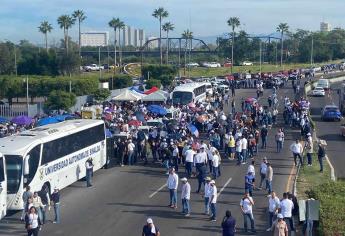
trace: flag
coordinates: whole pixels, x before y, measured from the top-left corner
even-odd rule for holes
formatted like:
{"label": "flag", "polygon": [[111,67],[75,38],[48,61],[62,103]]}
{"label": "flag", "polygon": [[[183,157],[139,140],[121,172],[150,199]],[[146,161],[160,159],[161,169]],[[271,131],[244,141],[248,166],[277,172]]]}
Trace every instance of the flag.
{"label": "flag", "polygon": [[199,137],[199,131],[198,130],[194,125],[190,124],[188,126],[189,131],[196,137]]}

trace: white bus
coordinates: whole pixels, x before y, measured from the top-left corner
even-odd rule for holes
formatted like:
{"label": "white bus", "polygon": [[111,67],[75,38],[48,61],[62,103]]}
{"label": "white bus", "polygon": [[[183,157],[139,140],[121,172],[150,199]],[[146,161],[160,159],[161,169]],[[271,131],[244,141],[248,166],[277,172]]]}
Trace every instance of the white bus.
{"label": "white bus", "polygon": [[7,181],[5,167],[5,160],[4,156],[0,153],[0,220],[6,215],[7,209]]}
{"label": "white bus", "polygon": [[203,101],[206,99],[206,87],[205,83],[188,83],[186,84],[180,85],[176,87],[175,88],[171,94],[171,97],[173,104],[184,104],[182,105],[188,104],[192,102]]}
{"label": "white bus", "polygon": [[70,120],[55,124],[48,125],[32,129],[13,136],[5,137],[0,140],[0,151],[5,157],[7,180],[7,209],[14,210],[19,210],[23,209],[22,195],[25,187],[29,185],[32,191],[37,191],[41,190],[43,186],[48,188],[51,194],[55,187],[62,189],[82,178],[86,176],[85,163],[87,159],[92,158],[94,166],[93,171],[100,169],[107,163],[106,152],[106,139],[104,122],[100,120],[88,120]]}

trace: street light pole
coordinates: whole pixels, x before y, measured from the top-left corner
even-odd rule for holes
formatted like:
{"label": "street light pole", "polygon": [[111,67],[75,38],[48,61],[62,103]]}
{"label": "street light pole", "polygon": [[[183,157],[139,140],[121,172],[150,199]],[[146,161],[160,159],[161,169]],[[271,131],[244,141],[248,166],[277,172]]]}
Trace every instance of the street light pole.
{"label": "street light pole", "polygon": [[311,40],[311,52],[310,63],[312,67],[313,64],[313,57],[314,43],[313,36],[310,37],[312,37]]}
{"label": "street light pole", "polygon": [[260,62],[260,76],[262,72],[262,42],[260,39],[260,56],[259,54]]}
{"label": "street light pole", "polygon": [[15,72],[16,76],[18,76],[17,65],[17,59],[16,50],[16,46],[14,43],[14,58],[15,68]]}
{"label": "street light pole", "polygon": [[26,78],[26,101],[28,116],[29,114],[29,90],[28,79],[28,75]]}
{"label": "street light pole", "polygon": [[101,80],[101,70],[100,57],[100,45],[99,48],[98,53],[98,57],[99,71],[99,77]]}

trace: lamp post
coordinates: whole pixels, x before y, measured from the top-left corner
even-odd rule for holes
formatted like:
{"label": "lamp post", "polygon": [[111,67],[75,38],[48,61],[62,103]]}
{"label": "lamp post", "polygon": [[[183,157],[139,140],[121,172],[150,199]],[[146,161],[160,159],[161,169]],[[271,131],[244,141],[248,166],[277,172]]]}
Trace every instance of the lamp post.
{"label": "lamp post", "polygon": [[311,50],[310,63],[312,67],[313,64],[313,55],[314,45],[313,34],[311,37]]}

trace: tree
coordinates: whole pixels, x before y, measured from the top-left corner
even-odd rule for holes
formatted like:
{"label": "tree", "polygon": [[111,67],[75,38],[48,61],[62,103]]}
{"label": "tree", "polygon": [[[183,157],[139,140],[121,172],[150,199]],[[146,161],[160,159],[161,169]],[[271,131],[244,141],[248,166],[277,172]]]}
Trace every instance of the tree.
{"label": "tree", "polygon": [[111,27],[114,31],[114,74],[115,74],[117,62],[116,48],[117,46],[116,33],[120,23],[121,22],[119,18],[112,18],[112,20],[108,22],[109,27]]}
{"label": "tree", "polygon": [[153,78],[160,81],[163,86],[168,86],[172,84],[172,82],[177,74],[178,72],[178,68],[170,65],[146,65],[142,67],[142,74],[147,81],[148,73],[150,76],[150,78]]}
{"label": "tree", "polygon": [[[182,34],[182,38],[185,39],[185,47],[184,64],[184,76],[186,73],[186,69],[187,61],[186,56],[187,58],[187,46],[189,49],[189,64],[190,62],[190,55],[191,45],[191,41],[193,37],[193,32],[189,31],[189,29],[185,30]],[[188,45],[189,43],[189,47]]]}
{"label": "tree", "polygon": [[[117,27],[119,30],[118,38],[119,44],[119,62],[120,72],[122,69],[122,56],[121,41],[121,29],[124,29],[125,25],[123,21],[119,21]],[[116,64],[115,67],[116,69]]]}
{"label": "tree", "polygon": [[160,31],[159,40],[160,57],[160,63],[161,65],[163,60],[162,51],[162,42],[161,44],[162,37],[161,32],[162,34],[162,19],[168,17],[169,13],[162,7],[159,8],[154,10],[152,16],[158,19],[159,21],[159,27],[160,25],[159,33]]}
{"label": "tree", "polygon": [[168,57],[169,49],[169,31],[173,31],[174,29],[174,25],[170,22],[166,22],[162,27],[163,29],[166,33],[166,64],[170,63],[169,62],[169,55]]}
{"label": "tree", "polygon": [[64,35],[64,41],[66,52],[67,54],[68,52],[69,45],[68,38],[69,40],[68,34],[68,30],[74,25],[75,21],[76,20],[72,17],[68,15],[60,15],[62,16],[58,17],[57,21],[61,29],[63,29]]}
{"label": "tree", "polygon": [[79,29],[78,33],[79,39],[78,43],[79,47],[79,56],[81,56],[81,23],[87,18],[85,14],[82,10],[76,10],[72,15],[72,16],[74,20],[78,20],[78,25]]}
{"label": "tree", "polygon": [[[235,33],[235,29],[240,26],[240,21],[238,17],[230,17],[228,21],[227,20],[228,26],[230,26],[232,30],[232,37],[231,54],[231,58],[232,62],[231,60],[232,66],[233,64],[234,66],[234,49]],[[232,70],[233,66],[231,68]]]}
{"label": "tree", "polygon": [[53,90],[49,95],[47,100],[45,103],[45,107],[49,110],[64,110],[68,111],[70,108],[76,104],[76,97],[74,93],[71,93],[59,90]]}
{"label": "tree", "polygon": [[132,86],[133,86],[133,81],[131,77],[127,75],[120,74],[120,75],[115,76],[115,78],[113,80],[113,89],[117,89],[126,88]]}
{"label": "tree", "polygon": [[1,43],[0,46],[0,74],[8,74],[13,73],[14,69],[13,56],[11,48],[14,47],[11,45],[13,44],[8,42],[6,43]]}
{"label": "tree", "polygon": [[111,91],[110,93],[109,89],[101,88],[97,90],[96,90],[93,95],[94,99],[98,102],[102,102],[106,100],[111,95]]}
{"label": "tree", "polygon": [[276,30],[281,33],[281,55],[280,66],[282,66],[283,62],[283,39],[284,33],[286,33],[288,31],[289,27],[287,23],[280,23],[277,28]]}
{"label": "tree", "polygon": [[154,79],[150,78],[152,79],[147,80],[146,85],[146,89],[152,89],[150,88],[155,87],[160,88],[162,83],[161,82],[160,80]]}
{"label": "tree", "polygon": [[47,21],[43,21],[38,28],[39,28],[39,32],[43,33],[45,37],[45,42],[46,50],[48,53],[48,43],[47,34],[50,33],[53,28],[51,24]]}

